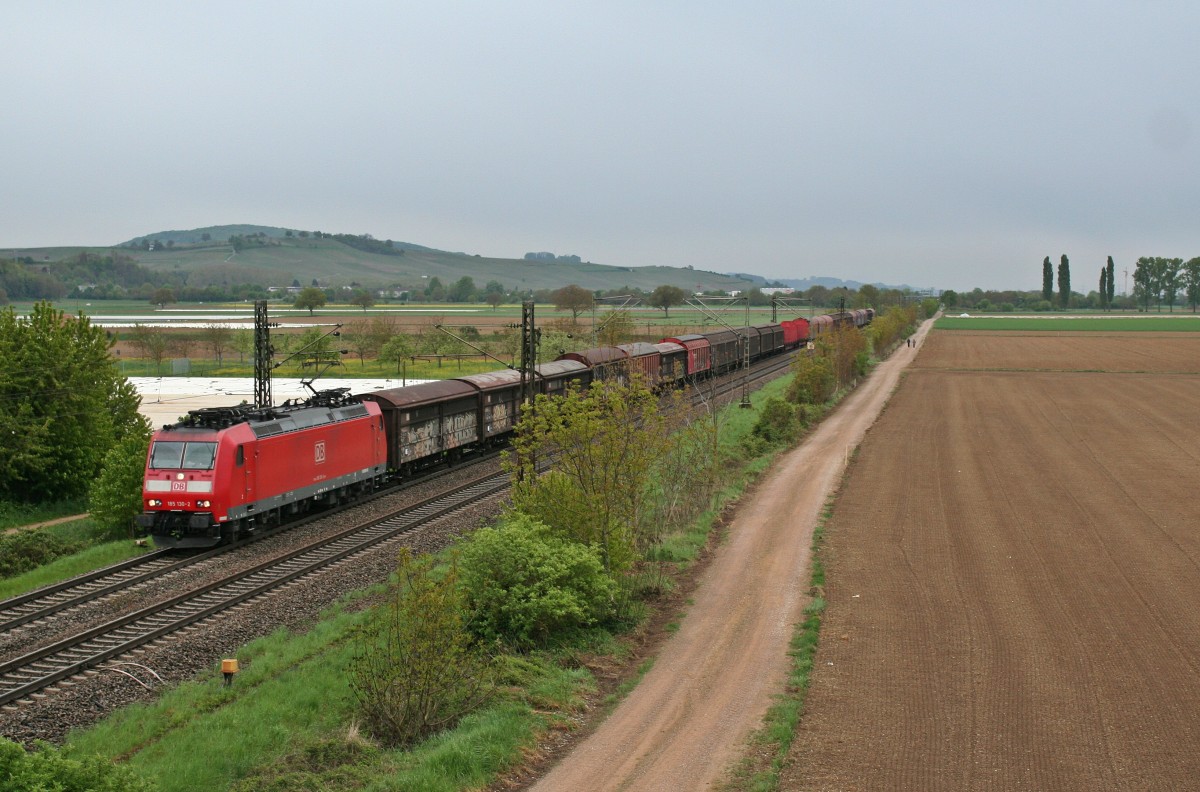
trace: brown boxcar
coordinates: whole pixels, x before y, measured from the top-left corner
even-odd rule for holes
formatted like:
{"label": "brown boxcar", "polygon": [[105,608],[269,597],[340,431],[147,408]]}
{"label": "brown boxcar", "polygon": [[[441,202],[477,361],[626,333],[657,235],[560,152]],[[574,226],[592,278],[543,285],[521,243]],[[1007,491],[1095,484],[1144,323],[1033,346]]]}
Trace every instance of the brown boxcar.
{"label": "brown boxcar", "polygon": [[479,440],[480,402],[478,389],[468,383],[456,380],[445,380],[363,394],[361,399],[378,403],[383,413],[388,441],[388,462],[391,469],[402,470],[423,466],[457,455],[458,449]]}
{"label": "brown boxcar", "polygon": [[696,333],[663,339],[663,343],[673,343],[684,347],[687,351],[687,366],[686,375],[693,377],[700,376],[710,373],[712,369],[711,349],[708,339],[704,336]]}
{"label": "brown boxcar", "polygon": [[599,380],[620,377],[623,373],[628,356],[626,351],[617,347],[606,346],[586,350],[579,352],[570,352],[560,355],[556,360],[572,360],[582,363],[592,370],[592,380]]}
{"label": "brown boxcar", "polygon": [[628,369],[631,374],[637,374],[641,376],[646,386],[652,388],[657,386],[660,378],[661,354],[652,344],[641,342],[618,345],[618,348],[624,350],[628,356]]}
{"label": "brown boxcar", "polygon": [[687,358],[689,351],[681,344],[665,341],[653,345],[660,354],[660,385],[664,387],[677,387],[683,382],[687,374]]}

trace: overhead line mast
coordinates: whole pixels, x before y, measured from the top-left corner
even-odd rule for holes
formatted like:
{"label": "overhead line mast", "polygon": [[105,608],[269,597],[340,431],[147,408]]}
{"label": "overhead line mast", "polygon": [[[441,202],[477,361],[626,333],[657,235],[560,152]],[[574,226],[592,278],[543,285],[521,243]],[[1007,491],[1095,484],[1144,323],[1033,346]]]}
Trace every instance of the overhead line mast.
{"label": "overhead line mast", "polygon": [[273,406],[270,375],[272,351],[270,343],[267,301],[261,300],[255,302],[254,359],[254,405],[259,408],[269,408]]}

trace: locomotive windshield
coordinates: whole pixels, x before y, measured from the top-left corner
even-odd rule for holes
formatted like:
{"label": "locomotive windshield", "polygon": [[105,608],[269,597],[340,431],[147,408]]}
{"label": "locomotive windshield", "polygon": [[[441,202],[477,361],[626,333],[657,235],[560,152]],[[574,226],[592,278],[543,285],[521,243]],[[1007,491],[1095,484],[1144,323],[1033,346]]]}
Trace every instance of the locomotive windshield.
{"label": "locomotive windshield", "polygon": [[206,470],[212,468],[215,456],[216,443],[208,442],[172,442],[160,441],[154,443],[150,459],[150,467],[156,469],[183,469]]}

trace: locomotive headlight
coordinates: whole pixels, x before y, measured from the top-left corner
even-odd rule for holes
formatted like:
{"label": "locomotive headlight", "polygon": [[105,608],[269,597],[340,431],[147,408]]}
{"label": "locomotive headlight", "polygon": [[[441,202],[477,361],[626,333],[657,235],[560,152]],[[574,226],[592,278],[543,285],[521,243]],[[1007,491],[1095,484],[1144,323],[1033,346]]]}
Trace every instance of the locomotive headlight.
{"label": "locomotive headlight", "polygon": [[147,502],[148,506],[155,507],[162,505],[162,501],[157,499],[149,499]]}
{"label": "locomotive headlight", "polygon": [[211,502],[207,500],[202,500],[196,502],[197,508],[207,508],[211,506]]}

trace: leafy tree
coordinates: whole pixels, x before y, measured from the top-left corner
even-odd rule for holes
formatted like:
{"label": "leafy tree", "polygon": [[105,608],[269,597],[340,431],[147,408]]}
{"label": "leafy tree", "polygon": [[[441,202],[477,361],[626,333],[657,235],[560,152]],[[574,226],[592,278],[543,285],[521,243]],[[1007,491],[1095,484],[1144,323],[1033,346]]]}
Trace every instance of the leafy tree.
{"label": "leafy tree", "polygon": [[1042,299],[1048,302],[1053,302],[1053,268],[1049,256],[1046,256],[1043,263],[1042,292]]}
{"label": "leafy tree", "polygon": [[943,291],[940,298],[943,305],[948,309],[952,309],[958,304],[958,294],[955,290],[949,289]]}
{"label": "leafy tree", "polygon": [[495,310],[504,302],[504,294],[500,292],[490,291],[486,293],[485,301]]}
{"label": "leafy tree", "polygon": [[770,297],[763,293],[759,287],[753,287],[745,294],[749,305],[758,307],[770,305]]}
{"label": "leafy tree", "polygon": [[350,303],[361,307],[365,313],[368,308],[372,307],[375,303],[375,298],[368,290],[357,290],[351,298]]}
{"label": "leafy tree", "polygon": [[406,547],[400,551],[397,583],[390,584],[385,605],[374,610],[355,636],[357,651],[349,666],[350,688],[368,731],[387,746],[409,746],[434,733],[453,727],[459,719],[484,703],[495,687],[491,661],[479,648],[467,626],[463,589],[459,585],[457,564],[453,562],[444,576],[434,576],[430,556],[414,558]]}
{"label": "leafy tree", "polygon": [[1186,303],[1192,307],[1194,314],[1200,301],[1200,257],[1189,259],[1183,266],[1182,277]]}
{"label": "leafy tree", "polygon": [[1153,266],[1153,259],[1146,257],[1139,257],[1135,265],[1133,295],[1135,302],[1141,305],[1144,311],[1148,311],[1149,303],[1156,295],[1152,270]]}
{"label": "leafy tree", "polygon": [[147,358],[154,362],[156,369],[156,374],[161,374],[161,365],[168,355],[169,336],[163,328],[135,323],[131,336],[131,343],[139,352],[141,357]]}
{"label": "leafy tree", "polygon": [[1107,259],[1107,290],[1105,304],[1111,308],[1115,295],[1115,268],[1113,260],[1110,255]]}
{"label": "leafy tree", "polygon": [[150,299],[150,303],[161,308],[168,304],[175,304],[176,298],[173,289],[163,287],[155,289]]}
{"label": "leafy tree", "polygon": [[218,366],[222,364],[224,353],[234,347],[233,330],[226,324],[214,322],[206,325],[202,330],[200,336],[201,342],[212,354]]}
{"label": "leafy tree", "polygon": [[624,309],[616,309],[605,314],[596,325],[598,342],[603,345],[614,346],[629,341],[633,335],[635,328],[634,321],[629,311]]}
{"label": "leafy tree", "polygon": [[463,276],[451,286],[447,293],[447,297],[448,301],[458,303],[473,302],[476,290],[473,279],[469,276]]}
{"label": "leafy tree", "polygon": [[789,445],[796,440],[802,425],[802,412],[798,411],[796,405],[776,397],[770,397],[763,406],[752,429],[747,442],[753,452],[759,452],[768,447]]}
{"label": "leafy tree", "polygon": [[855,307],[860,308],[879,306],[881,297],[879,288],[874,285],[870,284],[863,284],[858,290],[853,303]]}
{"label": "leafy tree", "polygon": [[1067,256],[1063,254],[1059,265],[1058,274],[1059,302],[1061,307],[1065,309],[1069,307],[1070,293],[1071,292],[1069,262]]}
{"label": "leafy tree", "polygon": [[682,304],[687,296],[683,289],[672,285],[659,285],[650,296],[647,301],[650,306],[664,310],[665,317],[669,317],[669,308],[674,305]]}
{"label": "leafy tree", "polygon": [[403,333],[397,333],[389,338],[383,345],[378,354],[378,359],[385,363],[395,362],[397,367],[397,373],[401,373],[401,364],[406,360],[410,359],[415,352],[415,345],[411,336]]}
{"label": "leafy tree", "polygon": [[818,284],[811,287],[807,290],[806,295],[814,307],[822,307],[830,305],[830,291],[827,287]]}
{"label": "leafy tree", "polygon": [[88,495],[89,511],[97,523],[114,535],[130,527],[133,517],[142,511],[142,487],[151,431],[148,420],[139,415],[140,421],[125,436],[105,454],[100,475],[92,482]]}
{"label": "leafy tree", "polygon": [[592,308],[594,298],[591,292],[575,284],[571,284],[557,290],[553,294],[553,302],[557,310],[571,312],[573,322],[577,320],[579,314]]}
{"label": "leafy tree", "polygon": [[831,398],[836,390],[836,381],[831,360],[823,355],[808,353],[802,350],[793,361],[792,366],[794,376],[787,393],[788,400],[798,404],[822,404]]}
{"label": "leafy tree", "polygon": [[424,293],[427,298],[431,301],[437,302],[444,301],[446,297],[446,289],[437,276],[430,278]]}
{"label": "leafy tree", "polygon": [[618,589],[617,582],[605,572],[597,550],[555,535],[548,527],[525,515],[513,513],[496,527],[479,529],[464,545],[460,562],[461,579],[473,630],[486,640],[501,640],[522,648],[546,645],[555,636],[569,630],[591,626],[612,616]]}
{"label": "leafy tree", "polygon": [[[513,478],[512,501],[516,509],[549,526],[556,534],[598,548],[606,571],[615,575],[629,569],[636,557],[636,549],[649,525],[652,479],[651,473],[672,442],[667,430],[667,416],[659,409],[657,397],[636,376],[625,383],[610,380],[592,384],[586,393],[573,389],[560,398],[537,397],[534,408],[522,412],[513,444],[514,453],[505,463]],[[539,474],[534,467],[535,460],[559,454],[553,468]]]}
{"label": "leafy tree", "polygon": [[1177,300],[1181,282],[1181,271],[1184,261],[1180,258],[1163,258],[1158,259],[1160,270],[1159,281],[1160,279],[1162,300],[1168,305],[1169,311],[1173,313],[1173,307]]}
{"label": "leafy tree", "polygon": [[325,292],[321,289],[315,286],[311,286],[303,288],[295,299],[294,306],[299,309],[308,309],[312,316],[314,309],[326,306],[327,298]]}
{"label": "leafy tree", "polygon": [[81,496],[100,469],[104,453],[138,424],[139,397],[129,381],[119,374],[111,354],[112,340],[81,313],[70,318],[47,303],[36,303],[29,317],[18,318],[11,307],[0,311],[0,499],[37,502]]}
{"label": "leafy tree", "polygon": [[1098,296],[1099,304],[1102,309],[1106,309],[1107,287],[1107,271],[1106,267],[1102,267],[1100,273],[1099,287]]}

